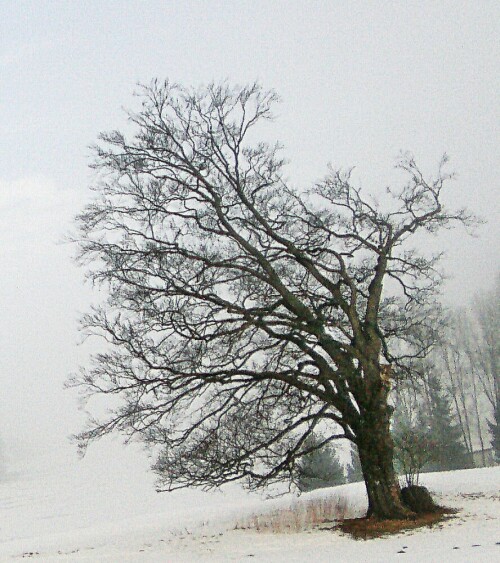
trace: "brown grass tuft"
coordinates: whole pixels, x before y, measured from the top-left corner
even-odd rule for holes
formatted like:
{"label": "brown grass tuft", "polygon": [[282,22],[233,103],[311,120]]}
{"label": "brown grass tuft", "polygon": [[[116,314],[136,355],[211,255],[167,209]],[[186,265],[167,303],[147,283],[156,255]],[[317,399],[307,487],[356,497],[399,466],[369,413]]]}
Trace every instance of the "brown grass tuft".
{"label": "brown grass tuft", "polygon": [[326,523],[333,523],[344,519],[348,511],[348,501],[343,497],[333,496],[302,501],[300,500],[293,503],[290,507],[284,508],[261,514],[255,514],[244,520],[237,522],[235,529],[254,529],[261,532],[281,533],[294,532],[298,532],[322,526]]}

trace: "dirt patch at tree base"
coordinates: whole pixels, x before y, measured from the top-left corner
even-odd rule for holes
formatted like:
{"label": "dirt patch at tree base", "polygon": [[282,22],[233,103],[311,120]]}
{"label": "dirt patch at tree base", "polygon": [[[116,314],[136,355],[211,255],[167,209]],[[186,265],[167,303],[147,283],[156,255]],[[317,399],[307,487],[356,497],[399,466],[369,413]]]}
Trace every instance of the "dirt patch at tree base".
{"label": "dirt patch at tree base", "polygon": [[423,514],[415,515],[415,517],[410,519],[392,520],[383,520],[372,517],[368,517],[351,519],[346,519],[333,528],[341,531],[351,536],[355,539],[361,539],[366,540],[384,536],[391,535],[406,531],[424,527],[430,528],[435,526],[439,527],[444,522],[452,518],[457,511],[445,508],[440,508],[439,511]]}

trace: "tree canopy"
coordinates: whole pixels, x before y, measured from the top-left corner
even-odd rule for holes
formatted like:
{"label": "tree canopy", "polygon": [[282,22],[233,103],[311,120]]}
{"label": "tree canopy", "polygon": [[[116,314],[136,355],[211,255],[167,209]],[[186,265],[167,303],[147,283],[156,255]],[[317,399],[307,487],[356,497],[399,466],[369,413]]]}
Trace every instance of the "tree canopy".
{"label": "tree canopy", "polygon": [[[92,280],[107,287],[108,299],[83,318],[83,331],[103,336],[112,346],[95,356],[92,365],[71,380],[85,392],[112,396],[115,407],[108,418],[93,421],[79,437],[81,446],[114,430],[143,439],[158,451],[156,470],[165,489],[197,485],[211,487],[244,477],[252,487],[270,483],[290,469],[316,428],[325,438],[321,445],[343,436],[357,444],[372,513],[388,517],[404,514],[392,463],[393,447],[389,431],[388,374],[407,367],[409,359],[426,355],[435,335],[436,295],[441,278],[437,266],[439,255],[425,256],[407,244],[418,231],[433,233],[456,222],[470,224],[474,219],[464,210],[447,210],[441,196],[449,178],[444,157],[434,178],[425,178],[410,155],[402,155],[397,164],[405,179],[401,188],[387,188],[388,204],[384,208],[353,183],[350,170],[330,169],[324,179],[309,189],[294,189],[286,183],[280,145],[256,141],[256,126],[271,117],[277,95],[256,85],[233,88],[225,84],[193,89],[156,81],[141,90],[142,108],[128,117],[134,133],[130,139],[118,131],[102,134],[96,148],[94,198],[77,218],[79,255]],[[385,280],[392,280],[390,292],[383,293]]]}

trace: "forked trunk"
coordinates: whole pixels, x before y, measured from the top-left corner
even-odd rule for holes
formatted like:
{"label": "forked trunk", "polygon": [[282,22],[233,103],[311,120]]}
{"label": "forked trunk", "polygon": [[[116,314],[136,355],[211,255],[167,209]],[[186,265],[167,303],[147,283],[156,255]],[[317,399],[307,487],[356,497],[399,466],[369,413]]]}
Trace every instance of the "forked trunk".
{"label": "forked trunk", "polygon": [[366,417],[358,434],[358,448],[360,461],[368,497],[368,511],[367,516],[383,519],[403,519],[410,518],[415,514],[403,504],[399,482],[393,464],[394,447],[392,437],[390,433],[390,417],[387,405]]}

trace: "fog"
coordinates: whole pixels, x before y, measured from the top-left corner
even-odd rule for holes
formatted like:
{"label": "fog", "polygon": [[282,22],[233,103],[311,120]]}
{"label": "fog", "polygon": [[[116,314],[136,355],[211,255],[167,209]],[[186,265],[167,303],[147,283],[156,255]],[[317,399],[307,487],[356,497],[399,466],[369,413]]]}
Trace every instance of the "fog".
{"label": "fog", "polygon": [[[192,86],[223,79],[244,84],[258,79],[266,88],[275,88],[282,98],[275,121],[263,134],[280,140],[290,161],[288,172],[291,184],[306,186],[325,175],[328,161],[337,166],[356,166],[356,178],[366,191],[381,192],[394,175],[391,167],[400,150],[411,150],[425,171],[434,171],[443,152],[448,153],[457,176],[447,199],[452,205],[467,206],[487,221],[472,238],[462,230],[444,233],[428,242],[429,248],[448,251],[443,266],[451,277],[445,286],[445,302],[462,306],[493,283],[498,264],[498,179],[499,6],[497,2],[382,2],[290,1],[76,2],[4,0],[0,5],[0,445],[10,467],[27,468],[65,456],[76,456],[76,449],[66,438],[81,428],[84,418],[73,390],[62,390],[66,377],[84,363],[94,343],[80,344],[77,319],[97,297],[71,259],[75,249],[61,242],[71,228],[73,217],[90,197],[89,148],[100,131],[125,126],[123,107],[138,107],[132,93],[137,82],[147,82],[157,76]],[[138,449],[121,454],[119,440],[111,447],[96,449],[104,460],[121,455],[123,464],[143,455]]]}

